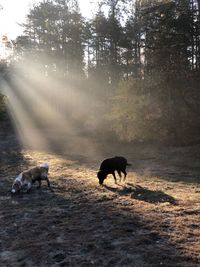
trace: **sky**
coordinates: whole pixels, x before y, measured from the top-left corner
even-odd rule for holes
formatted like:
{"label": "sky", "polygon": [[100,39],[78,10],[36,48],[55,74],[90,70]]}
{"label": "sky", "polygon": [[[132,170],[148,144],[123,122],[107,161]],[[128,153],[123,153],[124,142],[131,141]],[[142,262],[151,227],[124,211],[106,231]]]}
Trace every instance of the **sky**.
{"label": "sky", "polygon": [[[42,1],[36,0],[0,0],[0,5],[4,8],[0,10],[0,36],[6,34],[10,39],[14,39],[23,32],[23,28],[19,26],[19,24],[25,22],[25,18],[28,13],[29,9],[36,3]],[[80,8],[82,13],[85,17],[89,17],[92,11],[93,7],[94,7],[92,3],[94,3],[98,0],[79,0]]]}

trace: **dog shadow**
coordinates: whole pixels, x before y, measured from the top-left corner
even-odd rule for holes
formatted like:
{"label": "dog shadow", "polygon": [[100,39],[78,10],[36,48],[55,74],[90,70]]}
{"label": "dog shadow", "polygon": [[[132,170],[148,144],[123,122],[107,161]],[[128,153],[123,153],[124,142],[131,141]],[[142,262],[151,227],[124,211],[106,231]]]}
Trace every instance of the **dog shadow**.
{"label": "dog shadow", "polygon": [[132,197],[131,198],[150,203],[165,203],[176,204],[176,199],[160,190],[151,190],[147,188],[143,187],[139,185],[134,185],[130,183],[126,183],[128,184],[124,186],[122,186],[119,188],[113,188],[109,186],[105,185],[103,186],[108,190],[118,194],[121,196],[129,195]]}

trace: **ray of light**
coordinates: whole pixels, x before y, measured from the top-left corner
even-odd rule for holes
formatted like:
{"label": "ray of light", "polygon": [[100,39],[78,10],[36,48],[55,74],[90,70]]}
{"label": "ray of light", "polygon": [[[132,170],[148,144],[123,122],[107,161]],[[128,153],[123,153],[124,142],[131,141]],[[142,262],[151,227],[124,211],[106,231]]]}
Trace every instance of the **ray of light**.
{"label": "ray of light", "polygon": [[4,88],[4,94],[9,97],[8,106],[9,112],[23,145],[30,148],[45,149],[49,150],[58,147],[64,151],[74,152],[78,151],[83,154],[86,153],[95,154],[96,150],[95,146],[87,136],[82,135],[89,122],[92,113],[90,108],[95,101],[92,95],[82,90],[72,83],[72,81],[61,81],[57,78],[53,77],[45,77],[41,72],[40,65],[32,62],[24,62],[23,64],[16,67],[12,76],[8,82],[4,81],[4,83],[0,86]]}

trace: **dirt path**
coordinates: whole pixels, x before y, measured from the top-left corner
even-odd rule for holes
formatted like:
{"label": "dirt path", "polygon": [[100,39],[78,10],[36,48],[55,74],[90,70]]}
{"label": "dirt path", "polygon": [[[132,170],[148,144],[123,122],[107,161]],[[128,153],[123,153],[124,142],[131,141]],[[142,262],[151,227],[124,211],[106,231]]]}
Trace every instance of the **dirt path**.
{"label": "dirt path", "polygon": [[[167,156],[164,150],[157,159],[155,152],[140,149],[140,155],[136,148],[133,153],[127,150],[128,158],[137,165],[129,169],[126,183],[115,185],[113,179],[109,176],[104,186],[99,186],[96,176],[96,171],[99,165],[99,159],[81,161],[80,157],[61,156],[51,153],[22,150],[16,141],[14,135],[5,135],[0,142],[1,151],[0,180],[0,266],[24,267],[41,266],[131,266],[137,267],[148,266],[179,266],[183,267],[200,266],[200,188],[197,182],[199,167],[196,161],[192,161],[196,168],[185,163],[184,169],[180,159],[175,156],[180,154],[179,149],[172,149]],[[45,183],[39,191],[35,186],[30,193],[13,196],[8,192],[12,183],[13,177],[20,171],[29,166],[44,162],[50,163],[50,179],[54,188],[54,193],[50,192]],[[195,155],[193,148],[193,153],[189,153],[188,157],[199,157],[198,150]],[[168,157],[168,166],[166,161]]]}

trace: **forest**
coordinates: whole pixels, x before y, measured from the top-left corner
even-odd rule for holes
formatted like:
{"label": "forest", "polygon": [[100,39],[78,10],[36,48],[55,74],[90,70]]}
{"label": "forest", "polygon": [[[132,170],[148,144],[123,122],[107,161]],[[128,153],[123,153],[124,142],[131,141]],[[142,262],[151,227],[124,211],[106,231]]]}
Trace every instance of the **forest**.
{"label": "forest", "polygon": [[[92,13],[91,17],[84,17],[79,6],[81,0],[41,0],[34,3],[27,12],[26,19],[21,25],[23,32],[12,41],[6,34],[0,38],[0,249],[0,266],[7,267],[157,267],[200,267],[200,134],[200,0],[105,0],[91,1]],[[115,170],[110,173],[108,162],[115,162]],[[120,179],[121,172],[126,175],[126,179]]]}
{"label": "forest", "polygon": [[[187,144],[199,142],[200,118],[200,109],[199,105],[200,95],[199,85],[200,73],[200,0],[177,0],[171,1],[163,0],[106,0],[98,1],[94,16],[89,19],[81,16],[78,0],[45,0],[36,4],[28,11],[26,22],[22,26],[25,33],[13,40],[13,52],[7,61],[1,59],[1,78],[14,86],[13,71],[21,69],[21,75],[31,82],[35,68],[41,77],[37,79],[47,79],[45,84],[54,82],[55,87],[49,89],[49,103],[60,107],[62,113],[71,112],[71,119],[89,134],[93,133],[102,135],[107,136],[128,142],[158,142],[172,144]],[[71,108],[63,98],[77,98],[73,102],[75,107]],[[59,97],[62,93],[63,107],[61,107]],[[56,84],[57,80],[60,84],[60,90]],[[2,96],[3,102],[6,97]],[[5,45],[10,46],[9,42]]]}

